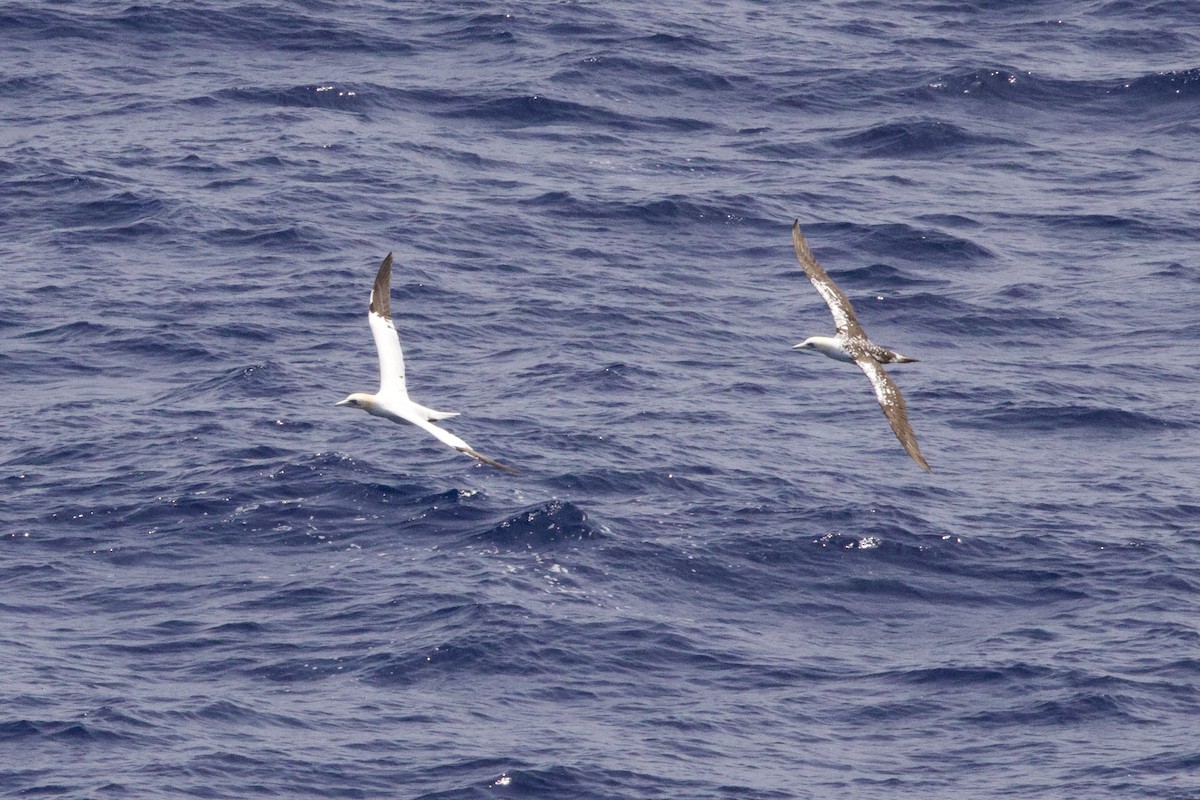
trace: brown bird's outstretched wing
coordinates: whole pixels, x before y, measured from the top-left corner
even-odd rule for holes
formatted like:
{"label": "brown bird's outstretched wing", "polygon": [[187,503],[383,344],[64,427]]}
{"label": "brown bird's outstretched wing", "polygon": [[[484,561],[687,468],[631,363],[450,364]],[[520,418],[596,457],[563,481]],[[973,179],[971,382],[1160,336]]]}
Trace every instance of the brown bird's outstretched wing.
{"label": "brown bird's outstretched wing", "polygon": [[905,401],[898,387],[877,360],[867,355],[856,355],[855,362],[866,375],[873,386],[877,399],[897,438],[914,461],[928,472],[933,472],[921,453],[914,433],[908,420]]}
{"label": "brown bird's outstretched wing", "polygon": [[801,231],[797,219],[792,229],[794,247],[798,260],[810,281],[830,309],[838,333],[850,337],[867,337],[858,321],[850,301],[829,276],[813,255]]}

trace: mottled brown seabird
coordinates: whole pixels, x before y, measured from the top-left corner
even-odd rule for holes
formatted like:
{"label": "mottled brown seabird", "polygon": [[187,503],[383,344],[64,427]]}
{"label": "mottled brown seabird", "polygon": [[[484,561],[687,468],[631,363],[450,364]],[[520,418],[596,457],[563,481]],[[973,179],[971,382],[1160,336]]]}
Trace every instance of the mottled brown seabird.
{"label": "mottled brown seabird", "polygon": [[858,321],[850,301],[829,276],[813,255],[801,231],[797,219],[792,228],[794,246],[797,257],[807,276],[831,311],[835,324],[835,337],[813,336],[792,347],[793,350],[816,352],[839,361],[854,363],[866,374],[874,389],[877,399],[897,438],[914,461],[928,472],[933,472],[921,453],[914,433],[908,420],[905,401],[898,387],[883,368],[883,364],[916,362],[917,360],[884,348],[871,341]]}
{"label": "mottled brown seabird", "polygon": [[393,256],[390,252],[383,261],[377,273],[370,299],[368,321],[378,353],[380,369],[380,389],[374,395],[362,392],[354,393],[334,405],[359,407],[371,414],[399,423],[408,422],[428,432],[445,444],[483,463],[514,474],[519,474],[518,470],[480,454],[459,437],[432,423],[438,420],[459,416],[457,412],[434,411],[409,399],[406,384],[403,355],[399,338],[391,317],[390,306],[390,284]]}

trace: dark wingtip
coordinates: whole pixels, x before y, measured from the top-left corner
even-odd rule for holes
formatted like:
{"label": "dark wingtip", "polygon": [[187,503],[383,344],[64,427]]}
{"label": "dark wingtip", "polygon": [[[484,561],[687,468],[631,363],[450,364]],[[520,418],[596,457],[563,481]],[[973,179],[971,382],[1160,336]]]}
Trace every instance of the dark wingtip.
{"label": "dark wingtip", "polygon": [[912,449],[906,448],[908,451],[911,458],[923,469],[928,473],[932,473],[933,471],[916,445],[915,440],[913,443]]}
{"label": "dark wingtip", "polygon": [[382,262],[377,272],[372,291],[369,311],[390,320],[390,279],[393,262],[393,253],[389,252]]}
{"label": "dark wingtip", "polygon": [[488,465],[513,475],[522,475],[521,471],[513,467],[507,465],[483,455],[472,449],[468,449],[461,451],[474,458],[481,463]]}

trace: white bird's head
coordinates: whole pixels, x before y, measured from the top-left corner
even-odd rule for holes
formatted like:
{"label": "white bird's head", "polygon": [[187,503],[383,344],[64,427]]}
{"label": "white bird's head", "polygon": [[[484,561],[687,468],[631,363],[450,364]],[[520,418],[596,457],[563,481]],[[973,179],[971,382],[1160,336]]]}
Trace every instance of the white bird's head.
{"label": "white bird's head", "polygon": [[823,352],[822,347],[828,348],[829,342],[828,337],[813,336],[808,338],[790,348],[795,351]]}
{"label": "white bird's head", "polygon": [[846,351],[842,341],[836,337],[818,336],[813,336],[790,348],[793,350],[820,354],[838,361],[853,362],[853,358]]}
{"label": "white bird's head", "polygon": [[335,403],[335,406],[349,406],[363,408],[370,408],[375,402],[374,396],[363,392],[359,392],[351,394],[342,401]]}

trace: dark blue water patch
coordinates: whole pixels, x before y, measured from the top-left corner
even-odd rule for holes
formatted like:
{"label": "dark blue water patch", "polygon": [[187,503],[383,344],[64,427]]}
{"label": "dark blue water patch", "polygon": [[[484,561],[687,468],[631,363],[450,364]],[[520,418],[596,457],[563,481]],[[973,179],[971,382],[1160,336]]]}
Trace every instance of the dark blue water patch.
{"label": "dark blue water patch", "polygon": [[193,153],[188,155],[169,159],[163,164],[163,168],[185,173],[208,174],[218,174],[230,172],[229,167],[218,162],[205,158]]}
{"label": "dark blue water patch", "polygon": [[[632,96],[674,96],[681,92],[696,91],[711,93],[736,91],[747,83],[746,79],[696,67],[660,62],[641,57],[611,55],[589,57],[571,68],[555,73],[552,80],[569,85],[585,85],[622,83],[625,87],[625,93]],[[652,82],[641,80],[648,71],[653,72],[658,79]]]}
{"label": "dark blue water patch", "polygon": [[[621,470],[606,468],[592,470],[570,472],[546,478],[549,485],[557,490],[579,495],[639,493],[652,489],[665,490],[672,494],[684,493],[703,498],[711,489],[705,482],[693,478],[676,475],[665,469]],[[679,416],[676,412],[670,412],[673,417]],[[690,474],[695,474],[693,470],[688,470]]]}
{"label": "dark blue water patch", "polygon": [[[431,490],[429,486],[370,467],[340,454],[320,454],[304,459],[296,459],[279,466],[262,459],[248,460],[241,468],[245,479],[235,488],[224,488],[217,498],[182,496],[172,501],[172,507],[195,519],[198,513],[205,517],[203,526],[215,540],[252,543],[268,541],[289,546],[309,546],[313,543],[352,540],[366,545],[381,540],[433,543],[452,541],[466,529],[490,526],[502,510],[484,492],[468,489]],[[353,525],[343,523],[347,512],[359,518]]]}
{"label": "dark blue water patch", "polygon": [[469,541],[504,549],[530,550],[539,551],[567,542],[576,542],[604,538],[601,529],[589,520],[588,515],[571,501],[552,500],[525,509],[468,537]]}
{"label": "dark blue water patch", "polygon": [[[1079,213],[1075,214],[1040,214],[1036,215],[1016,213],[999,212],[996,216],[1009,220],[1014,224],[1025,226],[1032,225],[1042,226],[1060,236],[1066,232],[1081,234],[1092,232],[1096,234],[1139,240],[1149,240],[1162,239],[1164,227],[1160,224],[1152,224],[1136,217],[1107,214]],[[1194,232],[1182,232],[1190,240]]]}
{"label": "dark blue water patch", "polygon": [[981,101],[1001,101],[1006,104],[1018,104],[1037,107],[1095,100],[1102,96],[1106,85],[1096,81],[1077,81],[1057,79],[1025,70],[1020,70],[1009,67],[985,67],[966,69],[927,80],[923,85],[907,92],[912,99],[963,98]]}
{"label": "dark blue water patch", "polygon": [[[289,584],[261,596],[253,597],[236,604],[236,610],[247,611],[290,608],[303,608],[322,609],[337,601],[342,596],[335,587],[305,584]],[[183,642],[182,646],[194,646],[196,642]],[[163,647],[163,643],[155,643],[154,647]]]}
{"label": "dark blue water patch", "polygon": [[1088,574],[1064,567],[1059,559],[1060,543],[1033,536],[997,541],[979,537],[961,537],[950,533],[939,536],[916,536],[901,528],[882,526],[865,527],[852,534],[834,532],[812,539],[812,546],[826,549],[844,563],[870,565],[870,577],[850,573],[844,586],[841,577],[828,580],[831,593],[849,589],[862,595],[860,604],[894,596],[909,596],[915,601],[969,607],[1021,606],[1046,607],[1052,603],[1087,598]]}
{"label": "dark blue water patch", "polygon": [[168,6],[134,6],[107,20],[114,31],[133,34],[141,41],[171,40],[183,36],[196,36],[226,42],[248,42],[260,48],[307,52],[346,52],[355,51],[404,55],[414,52],[412,45],[386,34],[384,26],[369,27],[355,20],[351,22],[326,14],[308,15],[295,6],[251,5],[197,9]]}
{"label": "dark blue water patch", "polygon": [[944,285],[945,281],[936,281],[914,277],[909,273],[886,264],[872,264],[867,266],[851,269],[838,270],[836,280],[843,289],[856,288],[862,291],[874,291],[890,293],[902,288],[940,284]]}
{"label": "dark blue water patch", "polygon": [[135,741],[137,737],[133,737],[93,721],[87,722],[18,719],[0,722],[0,741],[23,741],[28,746],[36,747],[37,743],[54,742],[80,744],[118,743]]}
{"label": "dark blue water patch", "polygon": [[1115,52],[1156,56],[1166,51],[1177,50],[1185,50],[1191,46],[1191,39],[1189,34],[1178,28],[1174,29],[1162,25],[1152,28],[1128,29],[1114,28],[1090,38],[1088,45],[1096,50],[1108,53]]}
{"label": "dark blue water patch", "polygon": [[[106,191],[115,195],[121,190],[119,178],[109,171],[93,167],[83,168],[59,159],[38,159],[21,165],[19,172],[22,177],[5,183],[6,195],[39,200],[48,205],[48,199],[53,199],[56,208],[80,192],[100,193]],[[28,152],[23,156],[33,158],[36,153]],[[18,150],[17,155],[21,156],[22,152]]]}
{"label": "dark blue water patch", "polygon": [[1185,265],[1178,262],[1170,262],[1150,273],[1152,277],[1166,278],[1170,281],[1184,281],[1194,284],[1200,284],[1200,265]]}
{"label": "dark blue water patch", "polygon": [[461,23],[439,30],[436,35],[439,45],[449,40],[473,44],[511,45],[523,40],[511,29],[514,19],[512,15],[496,13],[484,13],[474,15]]}
{"label": "dark blue water patch", "polygon": [[103,324],[86,321],[76,321],[22,333],[19,338],[54,344],[67,344],[71,345],[95,341],[103,341],[113,333],[113,328]]}
{"label": "dark blue water patch", "polygon": [[69,227],[84,227],[95,230],[133,225],[146,222],[165,213],[166,205],[163,200],[150,196],[144,196],[128,191],[123,191],[101,199],[78,202],[61,205],[56,221],[58,225]]}
{"label": "dark blue water patch", "polygon": [[581,800],[626,800],[649,797],[706,797],[737,798],[745,800],[791,800],[796,796],[789,792],[775,791],[751,785],[726,784],[717,789],[700,779],[615,768],[607,764],[590,764],[585,760],[583,764],[574,761],[571,765],[556,764],[539,766],[505,763],[503,773],[476,777],[473,783],[419,795],[415,800],[488,800],[501,794],[522,800],[569,797]]}
{"label": "dark blue water patch", "polygon": [[1133,78],[1110,88],[1109,93],[1117,97],[1156,102],[1177,100],[1184,101],[1200,96],[1200,67],[1186,70],[1177,70],[1158,72]]}
{"label": "dark blue water patch", "polygon": [[324,240],[325,236],[319,229],[289,225],[285,225],[269,230],[257,228],[225,228],[203,231],[202,240],[215,246],[264,248],[290,251],[300,248],[311,249],[311,246]]}
{"label": "dark blue water patch", "polygon": [[1051,315],[1017,305],[974,304],[944,296],[921,292],[896,300],[922,313],[922,327],[964,338],[984,338],[999,344],[1010,342],[1028,343],[1030,337],[1048,334],[1066,334],[1075,330],[1077,323],[1068,315]]}
{"label": "dark blue water patch", "polygon": [[[1101,774],[1114,779],[1128,778],[1130,774],[1175,776],[1182,775],[1196,775],[1200,770],[1200,752],[1191,752],[1187,753],[1173,753],[1151,756],[1141,756],[1132,763],[1126,763],[1101,768]],[[1179,798],[1194,798],[1194,790],[1181,787]],[[1175,797],[1176,795],[1163,794],[1162,797]]]}
{"label": "dark blue water patch", "polygon": [[682,53],[701,54],[726,49],[720,45],[705,38],[698,34],[687,33],[679,34],[657,32],[652,34],[636,37],[630,40],[630,44],[636,47],[647,45],[661,51],[673,53]]}
{"label": "dark blue water patch", "polygon": [[[422,684],[437,685],[456,676],[463,680],[476,681],[493,679],[497,676],[538,675],[558,669],[562,649],[550,642],[534,638],[509,626],[507,630],[481,630],[477,624],[449,629],[442,641],[431,646],[419,646],[402,653],[381,652],[362,659],[353,665],[354,671],[367,683],[392,687]],[[269,673],[274,679],[288,681],[297,678],[308,679],[313,671],[297,661],[270,668]]]}
{"label": "dark blue water patch", "polygon": [[632,123],[622,115],[611,113],[594,106],[537,95],[519,95],[503,97],[462,97],[446,105],[438,114],[448,118],[478,119],[500,124],[530,126],[570,123],[604,128],[625,129]]}
{"label": "dark blue water patch", "polygon": [[788,162],[813,160],[824,157],[825,151],[823,146],[814,142],[800,141],[779,142],[774,135],[759,137],[757,131],[745,133],[745,138],[732,145],[739,150],[754,156],[766,159]]}
{"label": "dark blue water patch", "polygon": [[[801,223],[811,247],[819,257],[829,238],[849,241],[852,247],[852,256],[861,259],[857,254],[865,252],[880,257],[894,258],[902,256],[913,261],[922,262],[932,260],[943,263],[950,259],[956,263],[988,262],[994,258],[992,252],[968,238],[950,233],[937,228],[920,227],[899,223],[864,225],[849,223],[824,223],[808,227],[802,218]],[[830,231],[836,235],[827,237],[825,231]]]}
{"label": "dark blue water patch", "polygon": [[1000,296],[1014,300],[1026,301],[1044,298],[1054,290],[1050,286],[1040,283],[1027,282],[1006,286],[999,291]]}
{"label": "dark blue water patch", "polygon": [[[178,327],[164,325],[137,330],[122,330],[97,341],[91,345],[95,352],[109,354],[113,359],[107,368],[111,376],[118,376],[124,373],[136,374],[139,370],[130,363],[129,356],[136,356],[140,359],[175,364],[195,364],[223,361],[223,354],[217,352],[193,331],[183,330]],[[139,367],[146,362],[138,362]]]}
{"label": "dark blue water patch", "polygon": [[191,382],[186,386],[171,390],[155,399],[157,403],[176,403],[182,399],[193,401],[208,398],[224,401],[247,398],[277,398],[288,381],[281,368],[277,364],[263,363],[226,369],[219,374]]}
{"label": "dark blue water patch", "polygon": [[25,739],[36,739],[42,737],[42,726],[29,720],[22,719],[0,722],[0,741],[5,741]]}
{"label": "dark blue water patch", "polygon": [[1036,727],[1058,727],[1123,723],[1139,723],[1139,717],[1126,711],[1127,700],[1105,694],[1085,693],[1073,693],[1066,698],[1025,703],[1008,709],[985,710],[967,715],[967,721],[985,728]]}
{"label": "dark blue water patch", "polygon": [[44,6],[35,6],[30,8],[10,7],[0,14],[0,28],[6,35],[18,39],[31,39],[35,41],[63,38],[92,38],[94,34],[87,24],[87,16],[58,11]]}
{"label": "dark blue water patch", "polygon": [[[713,123],[695,118],[624,114],[600,107],[538,95],[514,95],[498,97],[442,95],[435,106],[426,110],[433,115],[445,118],[479,121],[507,128],[536,128],[552,126],[568,126],[585,130],[613,134],[646,130],[663,130],[677,132],[693,132],[713,128]],[[563,135],[577,141],[581,133],[573,130]]]}
{"label": "dark blue water patch", "polygon": [[981,227],[982,223],[976,219],[959,214],[930,213],[917,215],[916,219],[924,223],[939,227],[977,229]]}
{"label": "dark blue water patch", "polygon": [[1086,16],[1101,19],[1112,19],[1126,25],[1132,20],[1145,23],[1150,23],[1153,30],[1159,30],[1162,19],[1170,19],[1187,31],[1187,24],[1194,22],[1200,24],[1200,8],[1188,0],[1152,0],[1148,2],[1139,2],[1139,0],[1107,0],[1088,10]]}
{"label": "dark blue water patch", "polygon": [[1013,403],[1003,403],[999,410],[989,413],[976,414],[976,420],[983,428],[1000,429],[1015,429],[1044,432],[1056,432],[1068,434],[1082,430],[1121,436],[1134,432],[1146,432],[1176,430],[1196,427],[1192,424],[1168,419],[1142,412],[1123,409],[1071,404],[1052,406],[1043,406]]}
{"label": "dark blue water patch", "polygon": [[[368,106],[367,100],[361,96],[356,88],[343,87],[330,84],[297,86],[281,89],[244,87],[220,90],[209,96],[218,100],[274,108],[307,108],[331,110],[359,114],[364,113]],[[188,102],[195,102],[197,98],[193,98]]]}
{"label": "dark blue water patch", "polygon": [[[941,98],[978,101],[983,106],[994,106],[994,113],[1004,113],[1015,106],[1031,111],[1055,108],[1108,116],[1118,113],[1153,113],[1157,117],[1177,118],[1188,110],[1187,100],[1200,94],[1200,69],[1166,71],[1132,77],[1122,81],[1100,80],[1065,80],[1004,67],[969,70],[932,79],[918,89],[910,90],[907,95],[917,101]],[[1163,104],[1181,101],[1175,105]]]}
{"label": "dark blue water patch", "polygon": [[876,125],[854,134],[829,139],[827,146],[840,152],[845,149],[856,151],[862,156],[876,158],[944,158],[956,155],[967,156],[982,148],[994,150],[1004,147],[1017,147],[1022,145],[1017,141],[979,133],[973,133],[957,124],[929,118]]}
{"label": "dark blue water patch", "polygon": [[[605,6],[572,3],[563,17],[541,19],[534,17],[538,31],[550,40],[574,41],[577,47],[585,45],[598,49],[613,49],[630,37],[631,29],[624,24],[621,15],[613,13]],[[640,28],[634,26],[634,30],[640,32]]]}
{"label": "dark blue water patch", "polygon": [[582,218],[610,222],[626,221],[655,226],[676,225],[687,222],[698,223],[725,222],[735,219],[740,221],[751,220],[764,223],[779,223],[764,212],[759,199],[749,195],[722,195],[703,199],[678,195],[638,200],[616,200],[578,197],[567,191],[546,192],[519,202],[524,206],[543,210],[547,215],[575,220]]}
{"label": "dark blue water patch", "polygon": [[925,667],[917,669],[890,671],[879,676],[891,683],[940,688],[1006,684],[1028,685],[1042,682],[1054,677],[1054,671],[1044,667],[1019,664],[1000,666],[970,666],[966,665]]}

